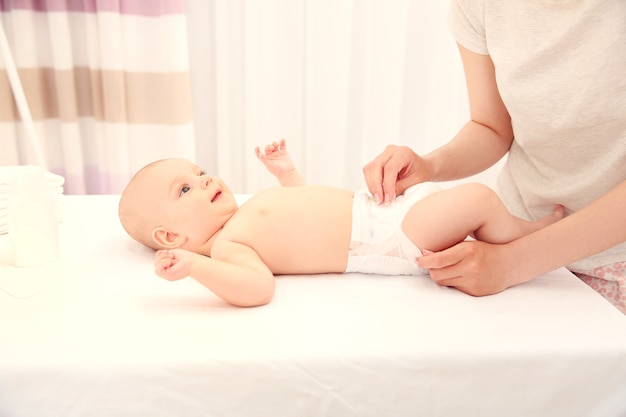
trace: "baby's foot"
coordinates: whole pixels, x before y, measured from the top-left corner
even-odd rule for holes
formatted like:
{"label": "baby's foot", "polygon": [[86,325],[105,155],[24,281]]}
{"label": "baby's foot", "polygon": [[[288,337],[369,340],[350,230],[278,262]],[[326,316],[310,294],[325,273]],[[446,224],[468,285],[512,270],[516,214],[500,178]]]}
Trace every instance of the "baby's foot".
{"label": "baby's foot", "polygon": [[564,205],[557,205],[552,213],[539,220],[536,223],[539,229],[540,228],[547,226],[556,222],[564,217]]}

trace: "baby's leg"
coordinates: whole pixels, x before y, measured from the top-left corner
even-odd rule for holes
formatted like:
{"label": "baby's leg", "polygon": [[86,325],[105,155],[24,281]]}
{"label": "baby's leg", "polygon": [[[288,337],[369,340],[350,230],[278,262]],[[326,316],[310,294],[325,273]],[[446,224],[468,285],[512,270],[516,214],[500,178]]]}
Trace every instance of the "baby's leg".
{"label": "baby's leg", "polygon": [[408,212],[402,224],[402,229],[407,235],[419,248],[434,251],[442,250],[462,241],[469,235],[483,241],[494,243],[506,243],[537,230],[557,221],[563,217],[563,208],[559,205],[552,214],[536,222],[525,221],[510,214],[495,192],[482,184],[473,183],[460,186],[433,194],[416,203]]}

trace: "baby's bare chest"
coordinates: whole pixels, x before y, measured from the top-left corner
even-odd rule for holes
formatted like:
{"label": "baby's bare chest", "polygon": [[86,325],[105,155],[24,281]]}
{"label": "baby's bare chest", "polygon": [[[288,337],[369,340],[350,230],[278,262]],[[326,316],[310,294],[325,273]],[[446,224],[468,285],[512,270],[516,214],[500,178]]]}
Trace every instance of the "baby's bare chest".
{"label": "baby's bare chest", "polygon": [[351,232],[352,210],[352,192],[325,187],[292,187],[288,188],[272,189],[268,192],[257,194],[240,207],[224,228],[219,238],[244,244],[254,249],[264,260],[267,264],[284,265],[288,257],[305,257],[313,262],[320,262],[315,258],[321,258],[334,251],[347,252]]}

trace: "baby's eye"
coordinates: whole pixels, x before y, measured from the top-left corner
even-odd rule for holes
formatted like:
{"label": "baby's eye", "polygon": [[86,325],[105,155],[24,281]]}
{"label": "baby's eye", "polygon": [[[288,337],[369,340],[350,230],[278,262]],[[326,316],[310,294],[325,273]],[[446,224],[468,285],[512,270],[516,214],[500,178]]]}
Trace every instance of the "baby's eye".
{"label": "baby's eye", "polygon": [[199,171],[197,175],[200,176],[206,175],[206,172],[202,170],[200,171]]}
{"label": "baby's eye", "polygon": [[179,194],[179,196],[181,196],[189,191],[191,187],[187,186],[186,184],[185,186],[181,187]]}

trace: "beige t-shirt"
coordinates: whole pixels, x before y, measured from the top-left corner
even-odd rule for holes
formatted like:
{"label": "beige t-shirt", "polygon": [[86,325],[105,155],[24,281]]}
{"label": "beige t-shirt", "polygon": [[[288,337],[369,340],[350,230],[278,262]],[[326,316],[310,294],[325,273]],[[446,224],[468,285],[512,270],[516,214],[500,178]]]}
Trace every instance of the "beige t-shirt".
{"label": "beige t-shirt", "polygon": [[[495,65],[498,88],[512,119],[515,139],[498,180],[498,191],[510,210],[521,218],[536,219],[550,213],[556,204],[563,204],[568,214],[584,207],[626,179],[626,0],[453,0],[449,20],[451,31],[457,42],[473,52],[490,55]],[[604,252],[568,265],[571,270],[582,271],[619,261],[626,261],[626,242]]]}

